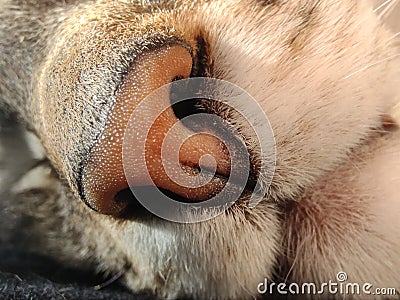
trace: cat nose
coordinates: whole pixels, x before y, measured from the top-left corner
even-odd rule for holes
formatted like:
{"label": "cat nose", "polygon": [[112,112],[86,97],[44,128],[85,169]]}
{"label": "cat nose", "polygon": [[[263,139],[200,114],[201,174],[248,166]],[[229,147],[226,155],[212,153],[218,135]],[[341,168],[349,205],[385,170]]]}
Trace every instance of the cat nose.
{"label": "cat nose", "polygon": [[[230,161],[229,154],[223,142],[212,134],[206,132],[195,134],[180,122],[176,116],[171,105],[156,118],[149,131],[145,141],[145,158],[141,157],[143,149],[136,142],[128,146],[133,160],[128,163],[132,169],[138,166],[133,172],[132,177],[127,180],[124,169],[123,152],[124,133],[126,132],[128,122],[132,114],[141,102],[153,91],[171,82],[176,78],[188,78],[192,68],[192,57],[185,47],[177,45],[160,48],[147,53],[136,59],[125,76],[116,94],[116,100],[108,119],[106,126],[97,142],[91,150],[82,174],[81,185],[81,192],[84,201],[93,209],[103,214],[117,216],[123,214],[129,205],[129,199],[121,199],[118,195],[131,186],[143,187],[154,185],[161,189],[181,197],[189,202],[196,202],[206,200],[223,188],[224,183],[220,180],[212,180],[206,184],[198,187],[187,186],[175,178],[171,178],[171,174],[177,174],[183,170],[187,176],[197,176],[199,169],[212,169],[222,177],[228,177],[230,172]],[[140,119],[152,118],[160,103],[144,101],[145,107],[141,107]],[[165,138],[172,127],[174,128],[168,141],[172,141],[170,146],[162,147]],[[164,99],[158,100],[163,102],[170,102],[169,95],[165,95]],[[140,163],[144,158],[146,170],[140,168]],[[180,144],[174,145],[175,141]]]}

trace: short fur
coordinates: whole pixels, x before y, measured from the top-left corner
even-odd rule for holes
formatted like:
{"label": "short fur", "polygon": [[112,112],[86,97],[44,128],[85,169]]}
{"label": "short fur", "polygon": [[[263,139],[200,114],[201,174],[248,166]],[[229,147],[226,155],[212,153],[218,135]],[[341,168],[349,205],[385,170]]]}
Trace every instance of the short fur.
{"label": "short fur", "polygon": [[[11,190],[7,188],[1,204],[16,220],[22,215],[32,218],[32,226],[22,229],[22,235],[30,237],[32,250],[47,251],[66,262],[114,273],[125,270],[124,282],[134,291],[149,290],[160,296],[171,298],[190,296],[197,298],[248,298],[257,296],[257,286],[264,278],[294,282],[323,282],[334,279],[339,271],[346,271],[351,282],[371,282],[375,286],[400,288],[400,199],[397,191],[400,181],[400,141],[398,132],[380,134],[383,116],[396,115],[392,110],[398,102],[400,71],[396,41],[366,0],[325,1],[321,0],[256,1],[222,0],[204,1],[88,1],[0,0],[0,101],[5,109],[16,114],[23,125],[38,137],[45,150],[46,160],[24,174]],[[139,219],[120,220],[92,212],[80,199],[80,173],[93,146],[101,135],[115,100],[114,93],[130,66],[137,57],[161,45],[182,43],[191,50],[195,63],[203,45],[207,48],[204,75],[230,81],[247,90],[259,103],[271,122],[277,145],[277,166],[269,196],[254,209],[238,204],[226,213],[210,221],[191,225],[176,224],[157,219],[143,220]],[[219,107],[209,107],[215,114],[230,115]],[[4,224],[19,232],[15,222]],[[11,240],[10,236],[2,234],[3,241]]]}

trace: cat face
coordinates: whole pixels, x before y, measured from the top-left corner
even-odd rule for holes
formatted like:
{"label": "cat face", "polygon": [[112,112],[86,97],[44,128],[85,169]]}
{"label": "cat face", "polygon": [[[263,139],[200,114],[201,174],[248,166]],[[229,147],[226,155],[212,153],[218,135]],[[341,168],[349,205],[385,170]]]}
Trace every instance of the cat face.
{"label": "cat face", "polygon": [[[297,199],[304,191],[318,184],[325,175],[333,170],[380,125],[382,116],[394,105],[398,72],[395,47],[391,43],[391,33],[385,29],[368,1],[194,1],[161,2],[138,4],[127,1],[111,2],[100,1],[92,2],[77,2],[52,7],[44,18],[42,34],[32,52],[33,61],[25,62],[33,68],[30,95],[21,114],[38,135],[52,164],[66,184],[60,200],[63,214],[67,215],[68,205],[75,207],[71,222],[78,243],[70,248],[79,250],[83,257],[96,257],[105,269],[115,271],[126,269],[125,281],[134,291],[149,289],[164,297],[191,296],[228,298],[256,295],[257,283],[274,276],[282,253],[283,219],[285,203]],[[129,217],[120,218],[126,207],[115,196],[129,187],[125,177],[122,154],[123,138],[130,117],[146,96],[156,89],[177,79],[188,77],[208,77],[228,81],[244,90],[254,98],[271,126],[276,149],[274,172],[268,195],[253,209],[239,201],[224,213],[208,221],[196,224],[179,224],[156,218],[138,207],[133,207]],[[251,115],[245,125],[230,107],[213,102],[201,102],[202,109],[231,123],[245,137],[252,138],[247,126],[264,122],[258,113]],[[190,163],[199,164],[191,155],[195,149],[205,149],[202,154],[215,154],[218,172],[224,175],[224,151],[215,140],[204,137],[190,143],[184,155]],[[152,178],[158,186],[192,201],[202,192],[180,189],[165,176],[157,159],[152,161]],[[160,143],[167,124],[178,118],[171,109],[156,127],[154,136],[155,144]],[[265,159],[257,149],[249,152],[251,163],[256,165]],[[148,185],[139,178],[135,181],[140,185]],[[218,184],[208,186],[206,195]],[[144,109],[143,119],[150,118]],[[260,147],[267,141],[258,140]]]}

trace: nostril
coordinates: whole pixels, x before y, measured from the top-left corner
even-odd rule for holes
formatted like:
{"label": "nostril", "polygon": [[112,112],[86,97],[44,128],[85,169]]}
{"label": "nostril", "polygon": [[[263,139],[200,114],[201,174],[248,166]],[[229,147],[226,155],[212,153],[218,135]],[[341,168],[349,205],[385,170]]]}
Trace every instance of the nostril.
{"label": "nostril", "polygon": [[154,216],[144,207],[142,205],[137,199],[129,188],[127,188],[118,192],[115,196],[113,200],[117,203],[121,203],[124,207],[116,217],[123,219],[127,219],[139,221],[142,220],[142,221],[147,220]]}
{"label": "nostril", "polygon": [[[182,120],[187,117],[195,114],[201,112],[200,108],[198,105],[198,100],[196,99],[188,99],[190,100],[179,101],[178,103],[172,104],[172,108],[176,117],[180,120]],[[171,95],[170,98],[173,99],[174,95]]]}
{"label": "nostril", "polygon": [[189,117],[198,114],[204,112],[199,104],[201,100],[197,99],[180,100],[178,96],[174,93],[174,86],[172,86],[170,94],[171,104],[172,109],[177,119],[185,126],[189,129],[194,131],[204,128],[204,124],[199,123],[197,119],[196,122],[193,122],[193,119]]}

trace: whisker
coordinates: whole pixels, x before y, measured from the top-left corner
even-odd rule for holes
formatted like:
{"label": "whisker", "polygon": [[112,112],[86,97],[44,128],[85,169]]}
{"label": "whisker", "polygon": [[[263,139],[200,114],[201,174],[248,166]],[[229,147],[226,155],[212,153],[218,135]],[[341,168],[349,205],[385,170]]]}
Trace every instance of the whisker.
{"label": "whisker", "polygon": [[389,5],[389,6],[393,3],[391,2],[395,2],[398,0],[388,0],[384,1],[384,2],[372,11],[375,13]]}
{"label": "whisker", "polygon": [[387,41],[388,42],[393,41],[391,40],[395,39],[400,36],[400,31],[398,32],[389,38]]}
{"label": "whisker", "polygon": [[105,282],[101,284],[94,286],[93,288],[98,291],[103,289],[109,286],[121,278],[127,271],[125,268],[124,270],[123,270],[119,272],[111,278]]}
{"label": "whisker", "polygon": [[387,5],[385,9],[379,14],[379,17],[383,19],[389,17],[393,12],[399,2],[398,0],[394,0],[388,5]]}
{"label": "whisker", "polygon": [[374,63],[372,63],[366,66],[359,69],[360,70],[355,71],[344,77],[341,79],[343,80],[347,79],[355,75],[365,71],[372,67],[376,66],[377,65],[391,60],[399,56],[400,56],[400,53],[398,53],[394,55],[381,60]]}
{"label": "whisker", "polygon": [[[372,10],[374,11],[372,12],[376,13],[382,9],[383,9],[387,6],[393,6],[393,3],[397,4],[395,3],[399,0],[387,0],[382,3],[382,4]],[[357,28],[359,26],[367,20],[370,16],[371,15],[368,15],[362,19],[358,22],[356,24]],[[377,15],[381,17],[382,13],[380,14]]]}
{"label": "whisker", "polygon": [[291,266],[287,273],[285,277],[284,282],[287,282],[290,276],[293,271],[293,270],[300,259],[300,255],[302,247],[306,244],[306,240],[304,238],[298,246],[298,251],[296,251],[296,253],[291,265]]}

